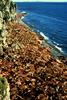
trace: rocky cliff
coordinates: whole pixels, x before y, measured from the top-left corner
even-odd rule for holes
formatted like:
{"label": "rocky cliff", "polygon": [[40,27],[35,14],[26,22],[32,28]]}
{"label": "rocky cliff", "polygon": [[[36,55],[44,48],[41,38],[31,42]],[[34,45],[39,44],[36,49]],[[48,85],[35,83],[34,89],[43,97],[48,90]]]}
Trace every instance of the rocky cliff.
{"label": "rocky cliff", "polygon": [[4,20],[2,21],[6,21],[13,20],[15,18],[16,10],[16,4],[10,0],[0,0],[0,12],[1,16],[0,17]]}
{"label": "rocky cliff", "polygon": [[8,46],[6,40],[7,35],[6,24],[8,21],[11,21],[15,19],[16,13],[16,4],[10,0],[0,0],[0,55],[4,54],[3,53],[3,49],[4,45],[6,48]]}
{"label": "rocky cliff", "polygon": [[[3,48],[7,48],[8,47],[7,40],[6,41],[8,33],[7,29],[6,24],[8,21],[13,21],[15,19],[16,11],[16,7],[15,3],[11,2],[13,1],[7,0],[0,0],[0,56],[4,55],[3,54]],[[9,85],[6,79],[2,77],[0,77],[0,100],[10,100],[9,89]],[[0,74],[0,76],[1,76],[1,75]]]}

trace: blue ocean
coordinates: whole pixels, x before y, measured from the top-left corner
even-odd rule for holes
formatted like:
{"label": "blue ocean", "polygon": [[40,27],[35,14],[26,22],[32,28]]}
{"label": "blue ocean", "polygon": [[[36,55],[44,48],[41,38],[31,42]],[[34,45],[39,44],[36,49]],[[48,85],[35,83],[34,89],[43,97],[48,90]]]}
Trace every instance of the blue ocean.
{"label": "blue ocean", "polygon": [[36,31],[43,36],[44,36],[44,37],[48,42],[49,43],[56,47],[57,49],[65,55],[67,56],[67,3],[49,3],[45,2],[47,3],[43,2],[21,2],[23,3],[18,2],[16,3],[17,5],[17,12],[21,12],[24,11],[28,13],[27,16],[24,17],[23,21],[30,26]]}

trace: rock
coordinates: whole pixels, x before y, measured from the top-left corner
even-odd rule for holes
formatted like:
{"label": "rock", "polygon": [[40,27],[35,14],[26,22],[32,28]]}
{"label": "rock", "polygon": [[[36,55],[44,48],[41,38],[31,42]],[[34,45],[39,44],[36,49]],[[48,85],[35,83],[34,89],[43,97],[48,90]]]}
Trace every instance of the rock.
{"label": "rock", "polygon": [[[3,23],[2,12],[0,10],[0,30],[2,30],[2,26],[3,28],[2,23]],[[0,31],[0,32],[1,32],[2,31]]]}
{"label": "rock", "polygon": [[16,4],[9,0],[4,1],[6,0],[0,0],[0,12],[1,12],[3,16],[2,15],[3,21],[7,21],[6,22],[10,20],[14,20],[16,13]]}
{"label": "rock", "polygon": [[9,85],[6,78],[0,77],[0,100],[10,100],[10,94],[9,89],[10,91],[9,86]]}
{"label": "rock", "polygon": [[16,4],[15,3],[11,1],[10,4],[10,9],[9,7],[10,11],[11,20],[14,20],[16,15]]}
{"label": "rock", "polygon": [[9,21],[11,21],[15,19],[16,11],[16,4],[14,3],[10,0],[0,0],[0,55],[4,54],[3,53],[2,49],[3,51],[3,47],[8,47],[8,44],[6,40],[7,40],[7,37],[8,33],[6,29],[6,23]]}

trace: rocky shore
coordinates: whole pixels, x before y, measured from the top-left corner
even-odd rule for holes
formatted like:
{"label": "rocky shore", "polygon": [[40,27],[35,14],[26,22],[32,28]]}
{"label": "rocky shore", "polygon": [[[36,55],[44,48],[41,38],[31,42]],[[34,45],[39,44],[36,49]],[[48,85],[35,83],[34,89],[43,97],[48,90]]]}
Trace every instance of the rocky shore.
{"label": "rocky shore", "polygon": [[[9,96],[6,93],[6,97],[8,97],[10,96],[10,99],[3,99],[4,100],[67,100],[67,64],[67,60],[63,57],[57,58],[57,59],[53,57],[50,47],[47,46],[43,47],[42,46],[42,38],[39,38],[36,34],[35,32],[31,31],[32,30],[25,25],[18,22],[18,18],[17,20],[15,15],[14,18],[15,16],[14,20],[9,20],[3,24],[5,26],[5,30],[4,35],[7,31],[7,33],[4,37],[3,39],[1,36],[2,40],[1,42],[0,40],[0,46],[1,44],[0,51],[0,77],[1,75],[0,84],[0,90],[3,90],[1,89],[3,88],[8,91]],[[7,83],[10,88],[9,90],[5,89],[8,87],[4,88],[3,85],[4,83],[2,79],[3,78],[7,79],[8,83]],[[4,91],[3,93],[0,91],[0,95],[1,100],[2,100]],[[21,13],[20,16],[18,17],[21,17]],[[5,43],[4,41],[5,38]],[[3,34],[2,32],[1,34]],[[10,93],[9,91],[10,89]],[[1,86],[2,84],[2,87]]]}

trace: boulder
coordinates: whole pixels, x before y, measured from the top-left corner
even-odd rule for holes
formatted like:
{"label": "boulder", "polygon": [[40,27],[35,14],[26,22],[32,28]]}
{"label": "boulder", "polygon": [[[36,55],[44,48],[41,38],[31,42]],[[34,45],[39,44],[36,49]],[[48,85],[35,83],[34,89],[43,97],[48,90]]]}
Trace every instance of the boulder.
{"label": "boulder", "polygon": [[10,100],[10,94],[9,89],[10,91],[9,87],[9,83],[8,83],[6,78],[2,77],[0,77],[0,100]]}

